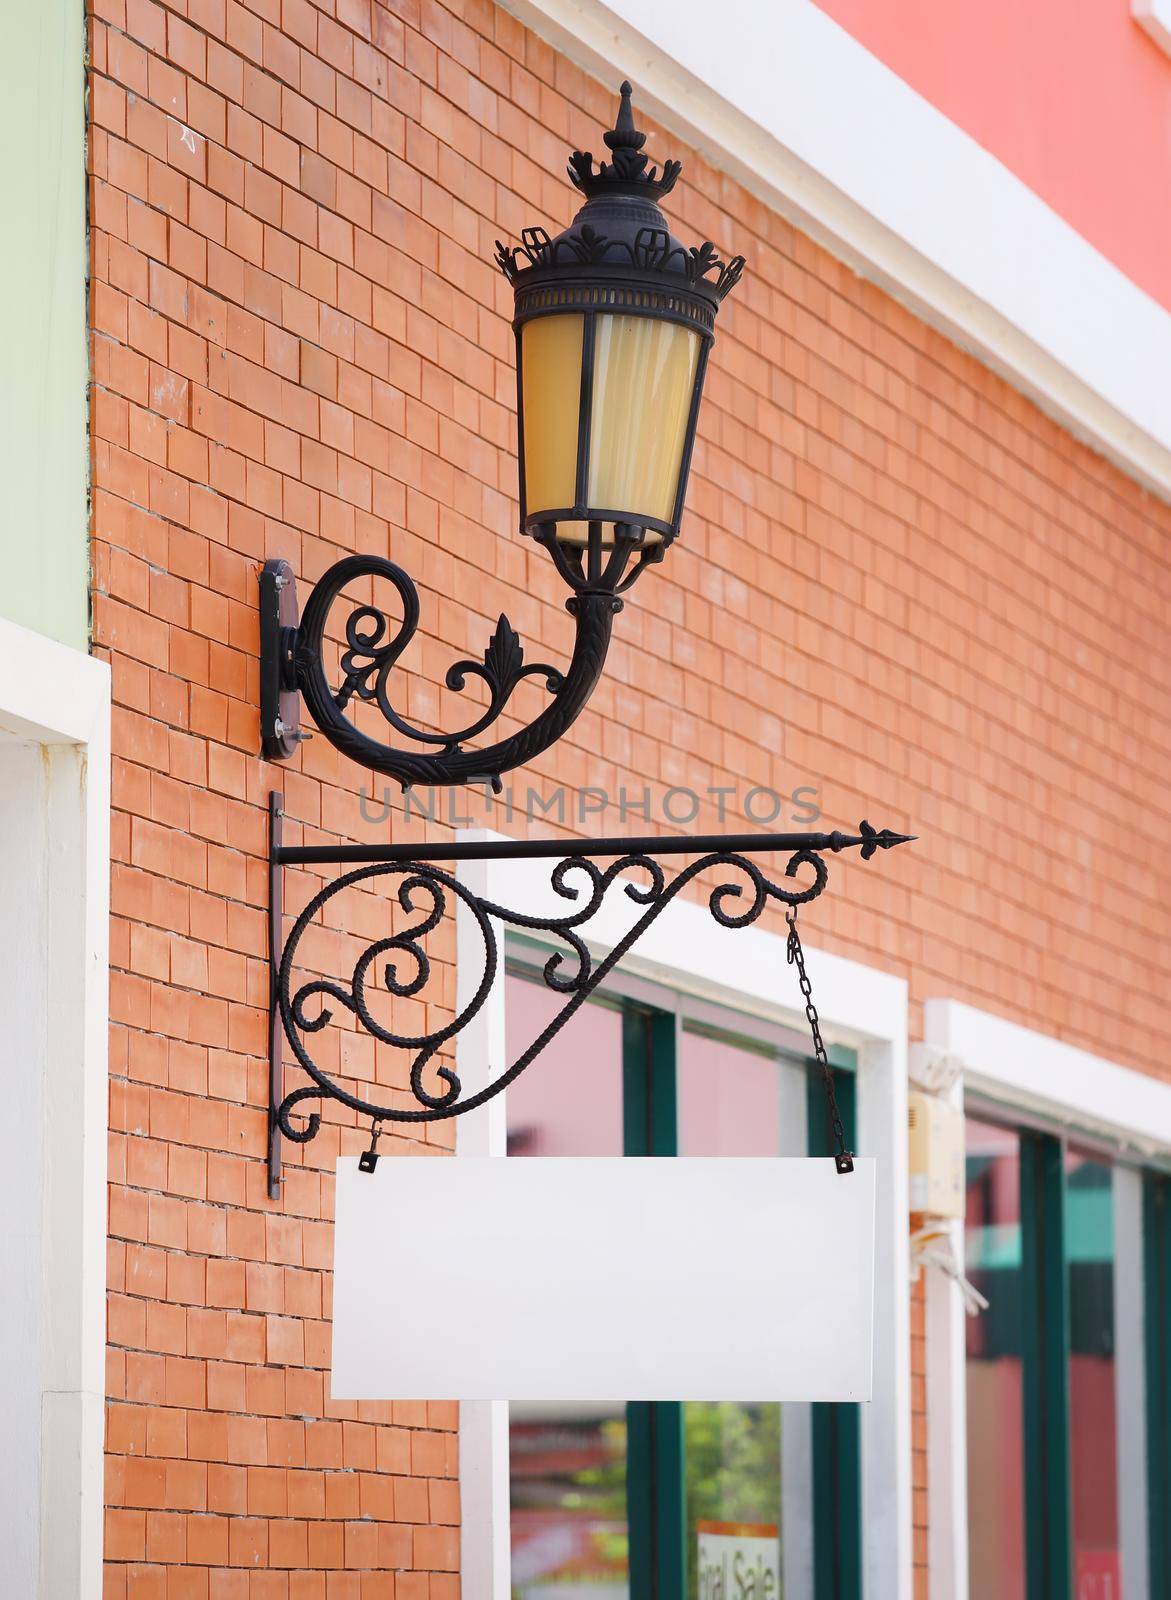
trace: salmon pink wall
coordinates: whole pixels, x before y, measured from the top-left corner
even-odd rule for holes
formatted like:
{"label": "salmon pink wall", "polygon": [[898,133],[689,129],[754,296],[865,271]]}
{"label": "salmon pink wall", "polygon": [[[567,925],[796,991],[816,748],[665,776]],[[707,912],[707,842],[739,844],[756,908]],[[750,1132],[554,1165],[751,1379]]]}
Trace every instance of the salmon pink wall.
{"label": "salmon pink wall", "polygon": [[1006,166],[1146,292],[1171,310],[1171,61],[1135,22],[1124,0],[928,0],[816,0],[822,10]]}

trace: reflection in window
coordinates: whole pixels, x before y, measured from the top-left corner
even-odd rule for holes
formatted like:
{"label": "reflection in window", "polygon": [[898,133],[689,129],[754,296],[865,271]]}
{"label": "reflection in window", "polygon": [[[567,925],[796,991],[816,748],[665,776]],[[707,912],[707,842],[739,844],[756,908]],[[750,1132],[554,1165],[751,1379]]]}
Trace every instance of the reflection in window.
{"label": "reflection in window", "polygon": [[1072,1515],[1075,1591],[1080,1600],[1117,1600],[1122,1593],[1119,1545],[1119,1510],[1116,1445],[1113,1186],[1111,1165],[1069,1149],[1064,1158],[1065,1198],[1065,1258],[1067,1271],[1070,1342],[1069,1395]]}
{"label": "reflection in window", "polygon": [[[507,1138],[509,1155],[621,1155],[623,1151],[623,1091],[622,1018],[619,1010],[596,1003],[586,1003],[529,1067],[507,1089]],[[509,1063],[514,1061],[565,1007],[565,997],[547,989],[543,984],[512,976],[506,979],[506,1050]]]}
{"label": "reflection in window", "polygon": [[986,1313],[967,1321],[967,1417],[970,1592],[974,1596],[996,1596],[998,1600],[1025,1600],[1022,1253],[1019,1139],[1014,1132],[967,1118],[965,1255],[967,1276],[990,1302]]}
{"label": "reflection in window", "polygon": [[[780,1550],[781,1480],[781,1405],[775,1404],[690,1403],[683,1406],[686,1467],[686,1520],[688,1532],[688,1595],[691,1600],[709,1600],[741,1592],[773,1596],[783,1593]],[[756,1586],[745,1591],[746,1582]]]}
{"label": "reflection in window", "polygon": [[[514,1404],[510,1408],[512,1594],[515,1600],[543,1600],[564,1594],[576,1600],[629,1600],[629,1564],[626,1492],[626,1422],[623,1402],[603,1406]],[[588,1002],[544,1050],[536,1063],[507,1089],[507,1151],[514,1156],[621,1155],[623,1150],[623,1073],[621,1012]],[[519,977],[507,978],[506,1024],[508,1061],[514,1061],[564,1005],[564,997]]]}
{"label": "reflection in window", "polygon": [[[804,1101],[800,1086],[800,1068],[779,1062],[775,1053],[748,1050],[726,1040],[686,1028],[679,1039],[677,1060],[679,1153],[683,1155],[747,1155],[774,1156],[781,1153],[804,1153]],[[790,1130],[793,1142],[788,1150],[782,1150],[782,1095],[787,1078],[791,1078],[798,1088],[789,1109],[796,1126]]]}
{"label": "reflection in window", "polygon": [[626,1496],[626,1426],[624,1405],[582,1407],[514,1403],[510,1408],[512,1592],[514,1600],[544,1600],[551,1595],[571,1595],[574,1600],[629,1600]]}
{"label": "reflection in window", "polygon": [[[723,1596],[784,1596],[784,1600],[802,1600],[812,1591],[811,1492],[811,1418],[808,1404],[688,1403],[684,1405],[684,1429],[688,1600],[717,1600]],[[680,1154],[691,1156],[749,1156],[804,1155],[806,1147],[805,1069],[767,1049],[750,1047],[711,1031],[685,1028],[677,1041],[678,1135]],[[727,1293],[730,1314],[736,1314],[737,1286],[720,1283],[717,1263],[712,1263],[706,1291]]]}

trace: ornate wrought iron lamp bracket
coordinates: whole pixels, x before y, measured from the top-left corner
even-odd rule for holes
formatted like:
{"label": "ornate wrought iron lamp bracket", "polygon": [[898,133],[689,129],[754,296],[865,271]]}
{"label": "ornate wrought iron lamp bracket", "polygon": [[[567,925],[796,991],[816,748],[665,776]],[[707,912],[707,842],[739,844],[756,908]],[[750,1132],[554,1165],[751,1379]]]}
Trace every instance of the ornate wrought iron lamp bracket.
{"label": "ornate wrought iron lamp bracket", "polygon": [[[600,525],[594,525],[583,550],[567,553],[551,532],[540,538],[572,591],[566,605],[576,623],[571,662],[564,672],[546,664],[525,663],[523,646],[507,617],[502,614],[481,660],[456,661],[446,673],[447,688],[459,692],[475,677],[489,690],[488,706],[462,727],[447,733],[415,727],[390,701],[389,677],[418,628],[420,609],[417,587],[405,569],[382,557],[353,555],[336,562],[317,582],[298,621],[295,574],[286,560],[268,560],[260,575],[260,683],[262,748],[267,760],[286,760],[309,734],[300,727],[302,699],[319,731],[341,752],[368,769],[394,777],[405,786],[489,782],[499,790],[501,774],[531,759],[558,740],[585,707],[603,670],[615,615],[623,608],[621,596],[645,566],[662,558],[664,545],[641,546],[641,529],[620,530],[611,548],[603,550]],[[353,606],[345,619],[340,686],[331,689],[323,662],[326,622],[346,585],[365,578],[385,579],[397,590],[403,615],[397,629],[373,603]],[[469,750],[464,745],[497,722],[522,679],[541,679],[552,699],[527,727],[491,745]],[[399,737],[431,749],[417,750],[382,743],[358,728],[344,712],[353,701],[370,702]]]}
{"label": "ornate wrought iron lamp bracket", "polygon": [[[404,568],[383,557],[351,555],[320,577],[298,618],[293,570],[286,561],[268,561],[260,577],[262,752],[271,760],[287,759],[301,738],[301,702],[322,734],[348,757],[407,786],[500,781],[501,774],[533,758],[561,737],[586,705],[601,675],[621,598],[647,566],[659,562],[679,533],[708,357],[721,304],[742,276],[744,257],[722,258],[711,241],[688,247],[673,237],[658,204],[680,177],[678,161],[651,166],[633,116],[630,83],[623,83],[615,127],[603,135],[611,159],[596,163],[588,151],[571,154],[568,174],[585,201],[571,225],[552,239],[544,228],[526,228],[517,247],[497,242],[496,260],[513,290],[516,343],[519,529],[545,549],[568,590],[575,631],[568,668],[526,663],[520,639],[503,614],[481,658],[456,661],[446,673],[447,688],[459,693],[475,677],[489,690],[487,704],[456,730],[437,731],[416,726],[391,700],[390,677],[418,627],[420,610],[416,585]],[[403,619],[395,626],[375,603],[352,606],[345,620],[339,684],[332,689],[323,663],[327,621],[347,584],[376,577],[396,589]],[[550,700],[522,730],[475,750],[467,745],[496,724],[523,678],[541,680]],[[364,701],[381,715],[397,742],[374,738],[345,713]]]}
{"label": "ornate wrought iron lamp bracket", "polygon": [[[280,1195],[282,1138],[305,1144],[319,1133],[322,1104],[333,1100],[371,1122],[375,1135],[384,1123],[425,1123],[462,1115],[499,1094],[528,1067],[687,885],[703,874],[719,874],[720,882],[706,893],[707,909],[719,925],[733,930],[755,923],[769,904],[783,906],[789,919],[788,960],[796,963],[837,1137],[838,1171],[853,1169],[833,1104],[832,1080],[811,1000],[795,921],[797,908],[819,896],[827,881],[826,855],[858,847],[864,860],[911,838],[863,823],[854,836],[836,832],[459,843],[430,848],[416,845],[356,846],[285,846],[281,796],[271,795],[270,889],[271,1015],[268,1173],[270,1197]],[[547,937],[556,947],[543,967],[544,984],[565,999],[560,1011],[533,1042],[487,1086],[467,1096],[445,1048],[482,1009],[501,966],[498,923]],[[432,973],[425,939],[457,904],[471,914],[483,945],[482,972],[471,1000],[440,1026],[412,1035],[391,1030],[371,1005],[378,983],[390,999],[423,996]],[[406,926],[364,946],[345,981],[317,975],[296,981],[303,938],[336,895],[383,879],[392,883]],[[377,1101],[344,1086],[313,1058],[311,1042],[326,1029],[337,1006],[350,1014],[361,1033],[406,1054],[406,1087]],[[563,915],[536,915],[480,897],[437,862],[551,860],[550,884],[570,906]],[[629,931],[605,956],[596,959],[587,945],[587,926],[612,884],[626,878],[623,892],[640,909]],[[336,866],[350,869],[323,886],[298,915],[286,939],[283,930],[283,869],[287,866]],[[286,1091],[284,1076],[284,1041],[309,1081]],[[774,852],[788,857],[780,881],[773,881],[755,858]],[[679,855],[695,858],[668,880],[661,859]],[[376,1137],[363,1160],[370,1171],[376,1162]]]}
{"label": "ornate wrought iron lamp bracket", "polygon": [[[487,688],[487,701],[453,732],[418,727],[391,699],[391,675],[418,628],[421,607],[415,583],[403,568],[381,556],[349,555],[323,573],[298,616],[295,575],[285,560],[267,561],[260,578],[262,752],[271,760],[287,759],[302,738],[301,704],[329,743],[358,764],[409,786],[491,782],[552,746],[582,712],[601,675],[622,597],[646,566],[659,561],[679,532],[706,365],[721,302],[741,277],[743,257],[722,260],[710,242],[687,248],[671,235],[658,203],[680,176],[678,161],[650,167],[624,82],[615,127],[604,135],[609,161],[575,150],[568,171],[586,202],[569,227],[552,239],[543,228],[525,229],[520,246],[497,245],[497,261],[513,288],[517,345],[520,526],[546,550],[567,587],[576,630],[568,667],[526,663],[521,642],[503,614],[481,658],[453,662],[444,681],[457,694],[475,677]],[[716,923],[733,930],[754,923],[771,903],[786,909],[788,960],[795,965],[836,1138],[838,1171],[852,1171],[796,926],[797,908],[820,894],[827,879],[826,854],[857,847],[864,859],[909,837],[862,823],[856,836],[838,832],[379,847],[286,847],[280,798],[271,796],[270,898],[269,1194],[279,1195],[282,1140],[306,1143],[318,1135],[322,1105],[332,1100],[372,1124],[372,1139],[362,1167],[373,1171],[382,1124],[431,1122],[468,1112],[504,1090],[552,1040],[677,895],[702,874],[718,875],[705,901]],[[499,924],[540,934],[555,946],[544,968],[544,983],[565,1001],[538,1038],[487,1086],[465,1096],[447,1046],[483,1007],[500,967]],[[410,1035],[390,1027],[392,1002],[424,997],[432,971],[424,942],[456,905],[469,914],[482,941],[482,971],[470,1001],[439,1024]],[[381,881],[393,885],[393,900],[371,896],[400,926],[362,947],[349,975],[295,977],[306,935],[337,895]],[[375,1046],[404,1053],[402,1085],[375,1101],[339,1080],[312,1053],[338,1007]],[[551,859],[551,887],[569,909],[544,917],[486,900],[437,861]],[[377,579],[394,587],[402,616],[397,625],[374,602],[352,603],[342,625],[336,688],[326,672],[327,625],[348,584]],[[638,910],[626,935],[600,959],[589,950],[585,929],[613,883],[629,874],[622,891]],[[524,678],[540,680],[549,699],[525,727],[478,749],[467,746],[497,723]],[[348,867],[316,893],[284,935],[284,867]],[[351,713],[363,701],[380,716],[397,742],[382,742],[358,725]],[[308,1081],[285,1091],[285,1042]],[[777,881],[758,862],[769,852],[788,857]],[[661,860],[678,854],[693,858],[669,880]],[[641,373],[635,394],[621,375],[627,362]]]}

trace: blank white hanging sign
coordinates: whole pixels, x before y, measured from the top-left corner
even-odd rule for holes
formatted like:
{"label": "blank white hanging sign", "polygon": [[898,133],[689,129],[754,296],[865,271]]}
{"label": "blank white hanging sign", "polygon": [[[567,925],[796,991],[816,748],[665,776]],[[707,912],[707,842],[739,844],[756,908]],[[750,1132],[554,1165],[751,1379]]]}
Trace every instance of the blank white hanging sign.
{"label": "blank white hanging sign", "polygon": [[337,1164],[332,1396],[347,1399],[862,1401],[872,1392],[875,1163],[857,1158],[853,1174],[839,1175],[831,1158],[414,1158],[385,1156],[368,1175],[349,1157]]}

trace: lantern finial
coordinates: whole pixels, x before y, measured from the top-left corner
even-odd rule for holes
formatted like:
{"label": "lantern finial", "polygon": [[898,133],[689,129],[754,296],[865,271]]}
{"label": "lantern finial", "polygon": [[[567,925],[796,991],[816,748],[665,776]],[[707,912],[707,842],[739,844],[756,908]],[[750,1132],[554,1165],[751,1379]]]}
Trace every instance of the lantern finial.
{"label": "lantern finial", "polygon": [[628,80],[622,83],[620,90],[620,103],[613,130],[604,133],[603,137],[606,144],[612,151],[623,148],[639,150],[645,142],[646,135],[635,127],[631,103],[632,87]]}

